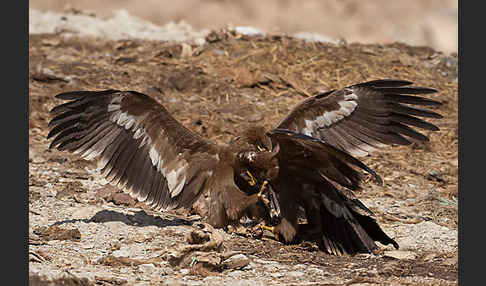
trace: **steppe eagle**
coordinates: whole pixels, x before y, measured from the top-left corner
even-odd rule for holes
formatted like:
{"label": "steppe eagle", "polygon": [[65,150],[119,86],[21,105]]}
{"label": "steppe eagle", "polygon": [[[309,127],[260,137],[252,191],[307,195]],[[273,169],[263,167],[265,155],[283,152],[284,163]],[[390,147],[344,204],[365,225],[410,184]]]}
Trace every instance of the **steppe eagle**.
{"label": "steppe eagle", "polygon": [[[104,90],[100,91],[74,91],[57,94],[56,98],[68,101],[50,110],[54,117],[49,123],[48,138],[55,137],[49,147],[78,154],[85,159],[97,159],[103,175],[109,182],[156,209],[165,210],[191,206],[203,193],[210,192],[207,221],[215,227],[223,227],[238,222],[244,215],[253,216],[264,221],[263,228],[273,231],[284,242],[291,243],[301,236],[317,242],[322,250],[332,254],[354,254],[360,252],[368,253],[377,248],[375,241],[398,248],[398,244],[381,229],[372,213],[353,193],[362,183],[362,169],[370,174],[381,184],[381,178],[357,158],[385,145],[406,145],[415,140],[426,142],[429,138],[408,126],[437,132],[438,127],[419,118],[441,118],[441,114],[415,106],[439,106],[440,102],[416,95],[435,93],[434,89],[413,86],[410,81],[383,79],[356,84],[340,89],[319,93],[302,101],[273,129],[267,131],[262,127],[253,127],[243,132],[228,145],[218,145],[189,130],[172,117],[166,109],[150,96],[134,91]],[[297,223],[300,216],[308,223]]]}

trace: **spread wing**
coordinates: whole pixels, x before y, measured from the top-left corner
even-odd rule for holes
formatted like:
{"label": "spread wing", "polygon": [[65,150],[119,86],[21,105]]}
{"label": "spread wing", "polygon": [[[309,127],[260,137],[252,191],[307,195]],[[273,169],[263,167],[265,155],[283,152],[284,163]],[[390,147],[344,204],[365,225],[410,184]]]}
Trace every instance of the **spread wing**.
{"label": "spread wing", "polygon": [[405,145],[410,144],[411,140],[428,141],[427,137],[409,126],[417,127],[425,130],[436,131],[440,129],[436,126],[417,117],[434,118],[442,118],[441,115],[432,111],[413,106],[437,106],[442,103],[415,95],[424,94],[436,93],[434,89],[419,87],[411,87],[412,82],[400,80],[388,80],[384,79],[366,82],[354,85],[338,90],[321,93],[307,99],[297,106],[278,124],[277,128],[290,130],[320,139],[335,147],[348,152],[354,156],[364,156],[374,149],[387,145],[394,144]]}
{"label": "spread wing", "polygon": [[51,112],[55,117],[50,121],[48,138],[55,137],[49,147],[78,154],[85,159],[98,159],[102,174],[111,184],[123,189],[136,198],[157,209],[170,209],[190,206],[200,196],[219,161],[217,146],[209,143],[195,133],[187,129],[173,118],[164,107],[147,95],[132,91],[104,90],[106,91],[77,91],[58,94],[56,98],[69,101],[53,108]]}

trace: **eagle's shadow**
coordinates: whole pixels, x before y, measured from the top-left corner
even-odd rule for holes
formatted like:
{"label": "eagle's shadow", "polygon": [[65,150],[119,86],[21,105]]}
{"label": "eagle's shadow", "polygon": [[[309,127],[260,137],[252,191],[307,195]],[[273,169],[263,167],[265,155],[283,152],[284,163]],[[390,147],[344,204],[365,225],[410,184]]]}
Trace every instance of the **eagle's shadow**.
{"label": "eagle's shadow", "polygon": [[87,223],[91,222],[100,223],[112,222],[119,221],[125,223],[126,225],[142,227],[147,226],[156,226],[162,228],[170,226],[184,226],[182,225],[190,226],[197,222],[201,219],[196,219],[168,218],[163,218],[159,216],[147,214],[145,211],[141,210],[133,214],[127,214],[119,212],[112,210],[101,210],[89,219],[75,219],[59,221],[54,223],[53,225],[61,225],[61,224],[78,222],[79,221]]}

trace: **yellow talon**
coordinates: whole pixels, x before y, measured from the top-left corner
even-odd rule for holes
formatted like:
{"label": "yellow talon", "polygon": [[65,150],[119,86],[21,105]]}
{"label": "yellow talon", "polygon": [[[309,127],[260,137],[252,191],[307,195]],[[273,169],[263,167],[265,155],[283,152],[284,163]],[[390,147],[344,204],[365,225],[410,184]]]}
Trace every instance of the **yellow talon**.
{"label": "yellow talon", "polygon": [[273,226],[261,225],[261,228],[272,232],[272,234],[275,230],[275,227]]}
{"label": "yellow talon", "polygon": [[279,240],[279,235],[274,226],[267,226],[263,224],[260,227],[263,229],[267,230],[271,232],[272,232],[273,235],[274,233],[274,238],[277,240]]}
{"label": "yellow talon", "polygon": [[267,150],[259,145],[257,145],[257,149],[260,151],[264,151]]}
{"label": "yellow talon", "polygon": [[249,186],[254,186],[256,183],[257,182],[255,178],[248,169],[247,171],[246,169],[246,173],[250,178],[251,179],[247,182],[251,185]]}
{"label": "yellow talon", "polygon": [[268,183],[268,182],[266,179],[262,184],[262,185],[258,194],[258,196],[263,203],[268,206],[270,205],[270,201],[264,196],[264,192]]}
{"label": "yellow talon", "polygon": [[264,180],[264,182],[263,182],[259,192],[259,194],[263,194],[263,193],[265,190],[268,183],[268,180]]}

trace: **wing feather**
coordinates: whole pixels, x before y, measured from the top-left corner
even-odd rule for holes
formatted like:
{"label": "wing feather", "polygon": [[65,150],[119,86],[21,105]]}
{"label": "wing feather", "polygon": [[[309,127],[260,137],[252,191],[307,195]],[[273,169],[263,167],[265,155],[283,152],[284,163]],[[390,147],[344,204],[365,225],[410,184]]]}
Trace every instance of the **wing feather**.
{"label": "wing feather", "polygon": [[278,142],[280,149],[278,155],[279,161],[281,166],[298,170],[300,177],[308,173],[316,173],[345,187],[353,190],[359,187],[360,179],[359,173],[354,169],[357,168],[364,170],[373,176],[379,184],[383,184],[381,178],[371,169],[362,162],[349,154],[336,147],[321,140],[303,134],[297,133],[287,130],[276,129],[267,133],[272,139]]}
{"label": "wing feather", "polygon": [[286,129],[320,139],[342,150],[359,157],[367,155],[371,151],[380,147],[393,144],[407,145],[415,140],[422,141],[427,141],[428,137],[410,127],[431,131],[439,131],[438,126],[417,117],[430,118],[442,118],[442,116],[434,111],[420,108],[415,106],[427,106],[434,107],[442,104],[437,101],[422,97],[417,95],[431,94],[437,92],[435,89],[411,86],[413,82],[398,80],[388,80],[384,79],[366,82],[354,85],[338,90],[318,94],[305,100],[297,106],[277,125],[276,129]]}
{"label": "wing feather", "polygon": [[147,95],[131,91],[104,90],[106,91],[77,91],[58,94],[56,98],[69,101],[53,108],[51,112],[54,116],[48,125],[50,130],[47,138],[54,138],[49,147],[78,154],[89,160],[97,159],[102,174],[109,183],[121,188],[140,201],[144,201],[156,208],[162,209],[184,207],[189,207],[204,191],[205,184],[219,160],[216,155],[219,151],[218,146],[211,144],[186,128],[169,115],[165,108]]}

